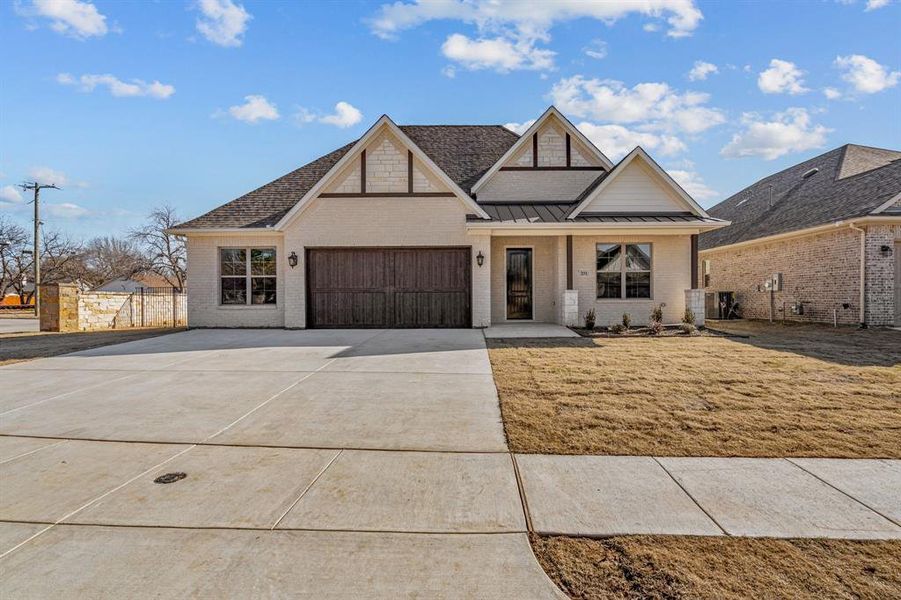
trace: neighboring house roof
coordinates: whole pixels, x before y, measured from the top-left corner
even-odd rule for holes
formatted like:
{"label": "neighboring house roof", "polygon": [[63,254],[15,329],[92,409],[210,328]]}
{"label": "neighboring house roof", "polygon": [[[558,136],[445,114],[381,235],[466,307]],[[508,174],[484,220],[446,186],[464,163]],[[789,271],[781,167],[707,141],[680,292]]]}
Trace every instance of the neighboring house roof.
{"label": "neighboring house roof", "polygon": [[891,200],[901,194],[901,151],[888,150],[847,144],[767,177],[735,194],[707,211],[710,216],[731,221],[733,225],[700,235],[699,248],[704,250],[753,240],[875,214],[889,216],[898,214]]}
{"label": "neighboring house roof", "polygon": [[175,287],[165,277],[156,273],[151,273],[139,273],[127,278],[121,278],[109,281],[94,289],[96,291],[120,291],[133,292],[140,288],[170,288]]}
{"label": "neighboring house roof", "polygon": [[[520,137],[501,125],[465,125],[459,126],[407,125],[398,127],[406,135],[455,183],[468,193],[471,187]],[[208,228],[251,228],[272,227],[350,151],[359,140],[350,143],[234,200],[190,221],[178,225],[175,229]]]}

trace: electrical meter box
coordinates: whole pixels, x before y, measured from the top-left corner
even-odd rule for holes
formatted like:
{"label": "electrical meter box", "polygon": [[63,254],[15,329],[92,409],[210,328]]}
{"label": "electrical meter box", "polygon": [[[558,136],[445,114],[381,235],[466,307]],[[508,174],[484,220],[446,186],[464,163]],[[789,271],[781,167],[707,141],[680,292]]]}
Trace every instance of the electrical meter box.
{"label": "electrical meter box", "polygon": [[772,276],[771,285],[769,289],[773,291],[783,291],[783,273],[774,273]]}

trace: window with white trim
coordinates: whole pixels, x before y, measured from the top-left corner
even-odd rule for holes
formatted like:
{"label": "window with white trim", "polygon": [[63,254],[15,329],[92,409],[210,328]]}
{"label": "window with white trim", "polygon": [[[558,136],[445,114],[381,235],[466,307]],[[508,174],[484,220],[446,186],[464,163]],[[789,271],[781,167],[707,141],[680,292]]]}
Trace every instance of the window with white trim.
{"label": "window with white trim", "polygon": [[276,273],[276,250],[272,248],[220,248],[219,252],[220,270],[220,305],[276,305],[277,278]]}
{"label": "window with white trim", "polygon": [[652,248],[650,243],[627,244],[613,243],[598,243],[596,249],[597,299],[651,299],[652,255]]}

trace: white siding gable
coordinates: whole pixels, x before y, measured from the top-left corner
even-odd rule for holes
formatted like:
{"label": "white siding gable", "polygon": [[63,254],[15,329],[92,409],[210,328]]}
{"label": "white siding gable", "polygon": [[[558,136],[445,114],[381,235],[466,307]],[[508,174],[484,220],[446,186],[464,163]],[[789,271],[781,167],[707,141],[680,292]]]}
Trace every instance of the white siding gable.
{"label": "white siding gable", "polygon": [[647,166],[638,160],[634,160],[584,208],[584,212],[683,212],[691,210],[666,183]]}

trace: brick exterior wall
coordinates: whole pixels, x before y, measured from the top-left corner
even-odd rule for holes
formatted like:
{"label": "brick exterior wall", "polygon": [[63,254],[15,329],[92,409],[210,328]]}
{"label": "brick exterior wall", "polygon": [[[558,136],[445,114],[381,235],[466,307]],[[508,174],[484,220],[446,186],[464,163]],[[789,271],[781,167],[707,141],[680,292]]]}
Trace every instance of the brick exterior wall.
{"label": "brick exterior wall", "polygon": [[408,156],[406,148],[391,136],[384,134],[366,148],[366,192],[374,193],[397,192],[406,192],[408,188]]}
{"label": "brick exterior wall", "polygon": [[[189,236],[187,245],[188,259],[186,288],[188,295],[188,321],[192,327],[250,327],[255,328],[284,327],[284,320],[287,282],[285,277],[286,257],[281,235],[235,235],[225,236]],[[258,248],[276,247],[277,296],[275,305],[220,306],[219,285],[219,251],[221,247]]]}
{"label": "brick exterior wall", "polygon": [[[573,236],[574,271],[573,283],[579,294],[580,321],[591,307],[595,309],[597,326],[620,322],[623,313],[629,313],[634,325],[644,325],[648,323],[651,311],[656,304],[665,303],[663,314],[665,324],[675,324],[681,322],[685,306],[685,290],[690,288],[691,258],[691,248],[690,235],[642,235],[611,235],[602,237],[588,236]],[[597,299],[596,247],[597,243],[652,243],[652,299]]]}
{"label": "brick exterior wall", "polygon": [[[859,323],[860,297],[859,279],[860,259],[860,233],[844,226],[834,231],[732,249],[701,251],[699,263],[699,282],[703,283],[704,261],[710,261],[710,279],[706,291],[735,291],[745,318],[766,319],[770,317],[770,293],[757,290],[774,273],[783,272],[783,290],[772,294],[773,319],[780,320],[832,323],[835,309],[839,324],[851,325]],[[891,245],[901,235],[894,226],[866,225],[866,323],[871,326],[891,325],[894,317],[894,256],[880,252],[880,245]],[[804,315],[792,315],[791,306],[799,302],[803,304]]]}

